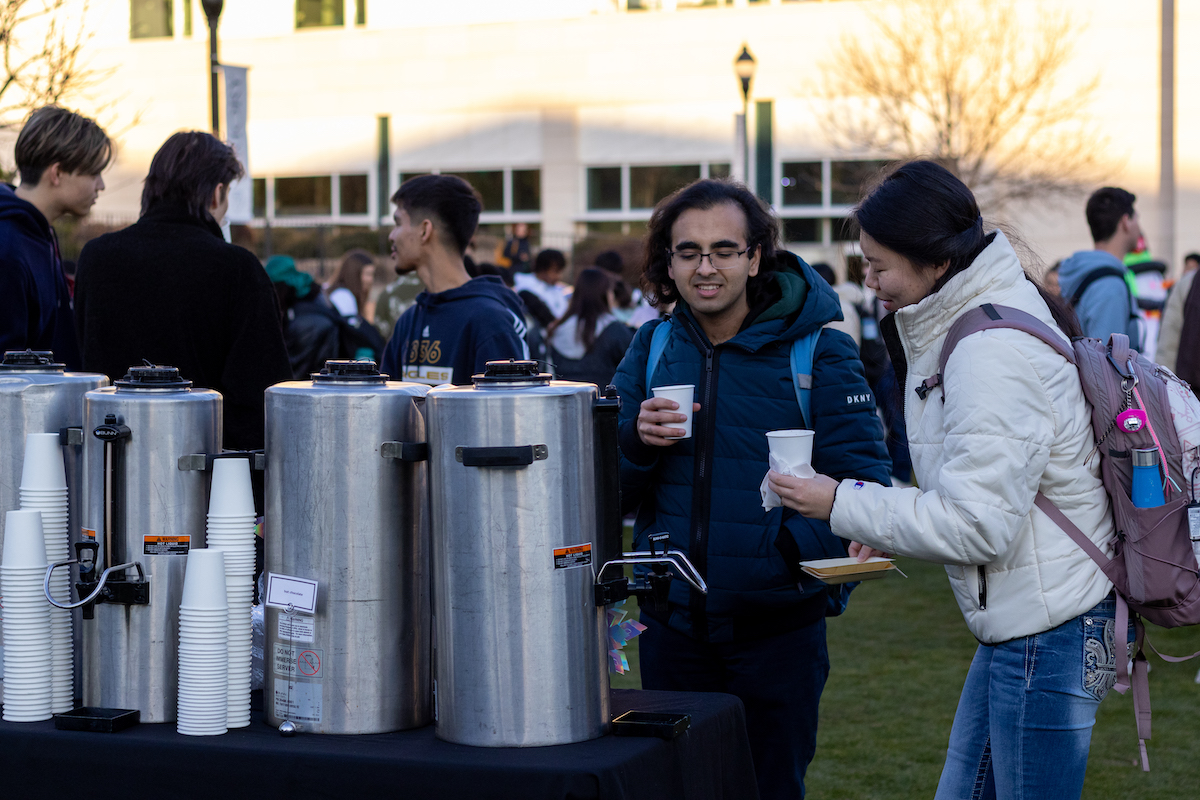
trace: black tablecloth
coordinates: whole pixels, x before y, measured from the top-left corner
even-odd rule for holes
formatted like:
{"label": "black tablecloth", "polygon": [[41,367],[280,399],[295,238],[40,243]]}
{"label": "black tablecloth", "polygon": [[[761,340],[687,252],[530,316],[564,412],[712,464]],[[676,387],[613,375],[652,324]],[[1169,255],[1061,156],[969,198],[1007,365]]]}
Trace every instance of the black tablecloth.
{"label": "black tablecloth", "polygon": [[227,800],[234,798],[332,798],[356,800],[383,798],[504,798],[581,800],[585,798],[685,798],[738,800],[757,797],[741,702],[731,695],[615,690],[612,704],[615,715],[630,709],[691,714],[691,728],[676,740],[608,736],[579,744],[523,749],[478,748],[437,741],[432,726],[413,731],[363,736],[300,735],[284,739],[255,712],[250,727],[210,738],[177,735],[174,724],[140,725],[115,734],[57,731],[53,722],[0,724],[0,796],[7,798],[57,798],[141,800],[147,798]]}

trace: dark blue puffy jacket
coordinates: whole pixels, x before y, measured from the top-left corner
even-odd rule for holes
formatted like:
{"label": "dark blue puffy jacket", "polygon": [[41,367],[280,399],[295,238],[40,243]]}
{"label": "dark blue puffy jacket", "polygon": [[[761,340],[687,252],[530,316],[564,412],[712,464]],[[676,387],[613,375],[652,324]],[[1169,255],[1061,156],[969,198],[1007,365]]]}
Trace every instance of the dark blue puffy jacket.
{"label": "dark blue puffy jacket", "polygon": [[[640,505],[635,531],[635,547],[648,550],[648,534],[669,531],[673,547],[686,552],[710,585],[705,597],[680,580],[672,581],[669,615],[658,609],[650,614],[691,636],[716,642],[759,638],[811,624],[826,613],[826,586],[798,572],[796,561],[846,556],[846,542],[832,534],[827,522],[808,519],[787,508],[763,511],[759,486],[768,469],[767,431],[804,427],[790,372],[790,343],[841,316],[839,298],[819,275],[789,252],[779,254],[774,275],[780,297],[733,338],[713,348],[684,302],[670,320],[641,327],[613,379],[622,399],[620,442],[623,503],[628,509]],[[889,483],[889,463],[882,430],[853,340],[839,331],[822,331],[814,355],[811,412],[815,434],[812,466],[819,474]],[[693,437],[667,447],[646,446],[637,435],[636,419],[647,393],[645,370],[652,333],[657,324],[671,324],[672,332],[654,373],[653,385],[694,384],[700,408],[693,421]]]}

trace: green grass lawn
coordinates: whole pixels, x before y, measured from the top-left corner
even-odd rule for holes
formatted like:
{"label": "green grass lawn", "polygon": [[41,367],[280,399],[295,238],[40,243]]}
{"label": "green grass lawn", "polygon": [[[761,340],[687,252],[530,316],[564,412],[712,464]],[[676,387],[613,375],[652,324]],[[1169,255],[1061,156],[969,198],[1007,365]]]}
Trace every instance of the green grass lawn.
{"label": "green grass lawn", "polygon": [[[845,615],[829,621],[829,645],[832,669],[822,702],[818,751],[806,779],[810,798],[930,798],[934,795],[957,699],[976,645],[963,622],[941,567],[904,559],[898,563],[910,578],[891,577],[859,586]],[[1096,722],[1084,795],[1088,800],[1190,798],[1200,796],[1200,685],[1194,683],[1200,660],[1181,664],[1169,664],[1152,655],[1150,675],[1154,736],[1148,745],[1152,772],[1144,774],[1137,763],[1137,740],[1130,697],[1112,692],[1102,705]],[[1166,631],[1152,628],[1150,637],[1162,651],[1180,656],[1200,650],[1200,627]],[[636,638],[627,649],[633,673],[613,678],[613,687],[637,689]]]}

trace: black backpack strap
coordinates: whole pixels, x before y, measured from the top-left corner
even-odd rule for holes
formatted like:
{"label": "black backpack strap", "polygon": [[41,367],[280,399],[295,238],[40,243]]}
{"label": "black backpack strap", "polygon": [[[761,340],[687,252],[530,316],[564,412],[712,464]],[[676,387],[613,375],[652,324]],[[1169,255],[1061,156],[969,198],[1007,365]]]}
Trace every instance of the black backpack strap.
{"label": "black backpack strap", "polygon": [[[1112,266],[1104,266],[1093,270],[1087,274],[1070,298],[1071,307],[1077,307],[1087,289],[1095,282],[1103,278],[1110,277],[1120,278],[1124,285],[1124,271]],[[1127,294],[1129,290],[1125,283]]]}

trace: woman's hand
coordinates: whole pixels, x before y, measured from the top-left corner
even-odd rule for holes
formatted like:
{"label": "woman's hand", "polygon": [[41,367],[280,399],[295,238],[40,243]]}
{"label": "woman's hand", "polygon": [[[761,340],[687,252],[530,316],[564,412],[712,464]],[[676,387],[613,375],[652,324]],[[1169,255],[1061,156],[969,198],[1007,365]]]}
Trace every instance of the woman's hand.
{"label": "woman's hand", "polygon": [[770,470],[768,474],[769,486],[781,499],[784,505],[797,511],[807,518],[822,520],[828,520],[831,514],[836,491],[839,484],[835,479],[819,474],[813,478],[798,478]]}
{"label": "woman's hand", "polygon": [[852,557],[856,557],[858,562],[863,562],[872,557],[890,558],[889,553],[874,549],[868,546],[852,541],[848,548],[848,554]]}
{"label": "woman's hand", "polygon": [[[686,431],[682,428],[668,427],[669,423],[681,423],[686,420],[686,415],[674,410],[679,408],[679,404],[665,397],[651,397],[643,401],[637,420],[637,431],[641,440],[647,445],[658,446],[669,446],[677,443]],[[693,403],[693,414],[701,409],[700,403]]]}

